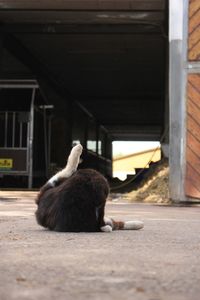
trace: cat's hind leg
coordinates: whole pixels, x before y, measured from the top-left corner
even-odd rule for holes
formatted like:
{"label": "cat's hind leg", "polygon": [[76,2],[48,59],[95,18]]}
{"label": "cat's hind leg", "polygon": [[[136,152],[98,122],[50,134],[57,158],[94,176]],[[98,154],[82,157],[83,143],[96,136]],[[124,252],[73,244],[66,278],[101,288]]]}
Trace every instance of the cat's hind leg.
{"label": "cat's hind leg", "polygon": [[134,221],[125,221],[124,224],[124,228],[122,229],[127,230],[138,230],[143,228],[144,227],[144,223],[141,221],[136,220]]}
{"label": "cat's hind leg", "polygon": [[64,169],[63,169],[50,178],[41,188],[39,193],[36,199],[36,203],[39,204],[40,201],[45,192],[50,189],[55,187],[58,184],[63,181],[63,179],[69,178],[77,169],[79,163],[83,148],[81,144],[78,144],[72,148],[70,155],[69,155],[67,163]]}
{"label": "cat's hind leg", "polygon": [[70,155],[69,155],[67,163],[64,169],[63,169],[50,178],[47,183],[52,184],[50,185],[55,186],[56,182],[57,182],[62,179],[69,178],[77,169],[79,163],[83,148],[81,144],[78,144],[72,148]]}
{"label": "cat's hind leg", "polygon": [[114,219],[106,217],[104,217],[104,221],[106,225],[103,227],[108,226],[109,226],[113,229],[110,231],[115,230],[138,230],[143,228],[144,227],[144,223],[141,221],[136,220],[134,221],[115,221]]}

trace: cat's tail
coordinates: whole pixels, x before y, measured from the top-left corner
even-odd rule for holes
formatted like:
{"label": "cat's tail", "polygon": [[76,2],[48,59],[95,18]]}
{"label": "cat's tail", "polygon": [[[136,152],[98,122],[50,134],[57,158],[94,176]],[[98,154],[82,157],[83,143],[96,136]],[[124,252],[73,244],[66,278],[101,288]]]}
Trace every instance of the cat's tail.
{"label": "cat's tail", "polygon": [[134,221],[117,221],[111,218],[104,217],[104,221],[106,225],[102,227],[101,226],[101,231],[108,232],[110,232],[114,230],[138,230],[143,228],[144,227],[144,223],[141,221],[136,220]]}

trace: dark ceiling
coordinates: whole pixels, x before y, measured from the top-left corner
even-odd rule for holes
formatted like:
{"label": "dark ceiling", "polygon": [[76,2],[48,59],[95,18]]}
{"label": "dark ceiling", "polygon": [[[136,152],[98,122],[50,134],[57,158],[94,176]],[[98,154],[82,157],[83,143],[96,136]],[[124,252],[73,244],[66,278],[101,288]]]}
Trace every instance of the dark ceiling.
{"label": "dark ceiling", "polygon": [[1,78],[14,78],[47,77],[57,91],[61,90],[66,93],[66,97],[80,102],[110,133],[114,139],[122,140],[141,139],[159,139],[164,123],[164,115],[167,66],[167,6],[164,0],[142,0],[138,1],[118,0],[107,1],[87,0],[59,1],[49,0],[35,1],[31,0],[15,1],[0,0],[0,17],[3,49],[3,58],[1,62]]}

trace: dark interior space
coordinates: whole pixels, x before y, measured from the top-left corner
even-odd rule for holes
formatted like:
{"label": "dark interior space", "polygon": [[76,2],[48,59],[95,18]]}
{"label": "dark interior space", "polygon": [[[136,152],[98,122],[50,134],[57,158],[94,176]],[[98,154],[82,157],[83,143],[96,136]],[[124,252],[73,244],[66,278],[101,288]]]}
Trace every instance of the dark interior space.
{"label": "dark interior space", "polygon": [[[59,151],[52,145],[52,156],[60,167],[66,158],[66,147],[70,148],[74,141],[78,140],[82,142],[87,149],[90,156],[94,154],[106,164],[105,160],[112,160],[111,145],[112,140],[159,140],[166,125],[167,86],[168,44],[168,4],[166,0],[110,1],[52,1],[9,1],[9,5],[6,0],[0,2],[0,70],[0,80],[11,80],[32,79],[37,80],[45,104],[53,104],[55,117],[53,121],[52,139],[56,139],[56,144],[60,143]],[[103,173],[111,174],[110,167],[105,167]],[[59,140],[57,133],[59,128],[62,133]],[[86,119],[81,114],[86,115]],[[65,142],[60,141],[65,138]]]}

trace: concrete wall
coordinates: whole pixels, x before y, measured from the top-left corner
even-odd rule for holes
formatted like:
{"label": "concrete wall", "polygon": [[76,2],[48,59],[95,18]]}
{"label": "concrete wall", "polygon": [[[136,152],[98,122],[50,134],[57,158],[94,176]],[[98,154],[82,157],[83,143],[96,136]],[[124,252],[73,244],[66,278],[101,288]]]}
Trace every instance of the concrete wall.
{"label": "concrete wall", "polygon": [[151,162],[155,162],[160,160],[161,158],[161,153],[160,148],[158,149],[152,149],[145,151],[117,158],[113,160],[113,173],[120,171],[123,171],[127,173],[128,174],[138,168],[140,169],[143,168],[148,168],[150,163]]}

